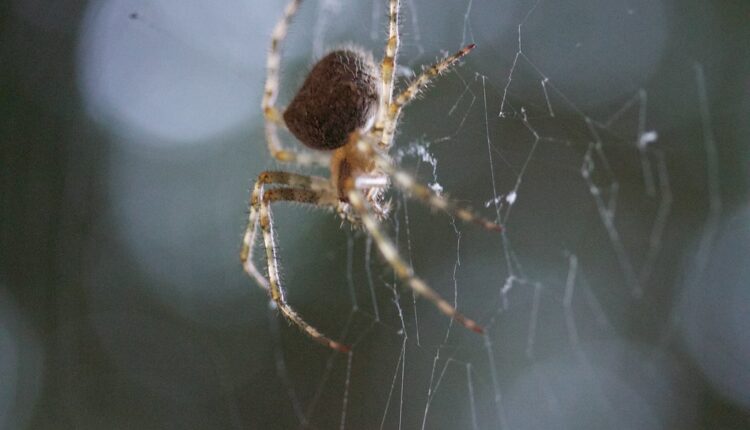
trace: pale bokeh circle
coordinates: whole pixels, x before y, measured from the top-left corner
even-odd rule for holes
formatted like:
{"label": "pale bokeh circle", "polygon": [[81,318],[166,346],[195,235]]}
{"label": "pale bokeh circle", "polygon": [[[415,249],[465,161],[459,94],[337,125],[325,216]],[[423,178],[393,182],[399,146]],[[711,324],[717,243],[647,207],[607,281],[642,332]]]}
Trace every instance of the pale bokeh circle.
{"label": "pale bokeh circle", "polygon": [[79,49],[79,83],[89,116],[109,131],[133,141],[160,144],[199,143],[238,127],[249,118],[260,113],[258,103],[263,84],[265,52],[258,53],[254,48],[267,40],[272,23],[265,18],[276,9],[264,3],[230,0],[210,2],[166,0],[154,3],[134,0],[92,1],[83,19]]}

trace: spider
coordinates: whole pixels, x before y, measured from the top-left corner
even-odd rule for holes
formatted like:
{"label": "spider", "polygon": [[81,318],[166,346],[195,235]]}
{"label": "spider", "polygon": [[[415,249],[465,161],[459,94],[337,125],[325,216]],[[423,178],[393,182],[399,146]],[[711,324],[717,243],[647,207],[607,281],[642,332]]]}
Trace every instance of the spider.
{"label": "spider", "polygon": [[[279,87],[280,47],[287,33],[288,26],[303,0],[290,0],[274,29],[267,59],[267,74],[262,102],[265,124],[265,135],[269,151],[277,161],[305,166],[316,165],[330,168],[330,177],[309,176],[283,171],[264,171],[258,177],[251,194],[249,217],[243,240],[240,257],[244,269],[269,295],[275,305],[285,317],[315,340],[337,351],[348,352],[350,347],[331,339],[309,324],[287,303],[279,274],[271,204],[277,202],[295,202],[333,210],[346,222],[357,228],[364,228],[373,239],[379,251],[398,277],[418,295],[426,298],[442,312],[468,329],[481,334],[485,332],[479,324],[459,312],[415,274],[411,266],[400,256],[394,243],[384,233],[379,222],[388,216],[388,206],[384,201],[384,193],[392,184],[407,194],[436,209],[443,210],[464,221],[476,223],[489,230],[501,231],[502,227],[436,193],[396,167],[388,154],[402,109],[434,78],[454,65],[476,46],[471,44],[427,68],[394,98],[393,93],[396,59],[400,41],[398,27],[400,0],[389,0],[389,34],[383,59],[378,68],[371,53],[351,47],[331,51],[315,64],[288,107],[280,110],[275,104]],[[264,276],[253,263],[253,250],[259,224],[262,231],[266,254],[268,277]],[[278,132],[279,127],[288,129],[299,141],[312,150],[298,151],[283,149]],[[271,184],[279,187],[263,189]]]}

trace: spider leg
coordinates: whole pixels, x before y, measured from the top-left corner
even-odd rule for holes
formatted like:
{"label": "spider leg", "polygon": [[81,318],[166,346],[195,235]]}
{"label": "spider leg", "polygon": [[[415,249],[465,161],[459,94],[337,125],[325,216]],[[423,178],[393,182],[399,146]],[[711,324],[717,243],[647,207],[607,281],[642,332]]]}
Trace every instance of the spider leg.
{"label": "spider leg", "polygon": [[335,193],[327,191],[319,191],[297,188],[278,188],[265,191],[261,200],[259,221],[263,234],[268,264],[269,284],[269,292],[272,299],[285,317],[300,328],[314,340],[335,350],[346,353],[351,349],[347,346],[332,340],[304,321],[302,317],[287,304],[283,287],[280,281],[276,252],[276,245],[274,237],[273,219],[270,208],[271,203],[282,201],[289,201],[327,207],[337,207],[338,199]]}
{"label": "spider leg", "polygon": [[244,234],[243,241],[240,253],[240,259],[244,269],[250,276],[254,278],[260,287],[269,291],[269,284],[267,279],[258,269],[253,261],[253,248],[256,240],[258,220],[264,185],[273,184],[280,184],[295,188],[309,190],[325,190],[328,186],[328,179],[320,177],[308,176],[285,172],[273,171],[265,171],[259,175],[253,189],[250,200],[250,209],[247,226]]}
{"label": "spider leg", "polygon": [[382,130],[383,132],[379,145],[382,148],[389,148],[392,144],[393,137],[398,120],[403,107],[413,100],[433,79],[447,70],[454,65],[464,56],[474,49],[475,45],[470,44],[454,54],[449,56],[427,68],[402,91],[384,112],[385,116]]}
{"label": "spider leg", "polygon": [[[398,188],[408,193],[423,203],[433,208],[447,212],[465,222],[471,222],[491,231],[501,232],[504,228],[497,223],[489,220],[469,208],[464,206],[453,200],[438,194],[429,188],[419,183],[407,172],[394,168],[391,162],[384,156],[374,149],[373,134],[371,133],[360,137],[356,148],[368,157],[376,160],[377,167],[393,179],[393,184]],[[365,185],[379,179],[366,177]],[[354,181],[356,187],[359,178]]]}
{"label": "spider leg", "polygon": [[398,52],[400,41],[398,22],[399,18],[400,4],[400,0],[389,0],[389,35],[385,50],[385,54],[381,64],[382,92],[378,111],[379,115],[374,126],[374,130],[383,130],[386,124],[386,115],[388,108],[392,102],[393,92],[393,84],[395,76],[396,58]]}
{"label": "spider leg", "polygon": [[459,312],[421,279],[415,275],[412,267],[399,256],[397,249],[391,240],[385,236],[378,221],[373,217],[361,192],[353,188],[348,194],[351,205],[361,218],[363,224],[374,240],[380,252],[394,270],[397,276],[409,285],[415,293],[425,297],[437,307],[441,312],[450,317],[468,329],[480,334],[484,334],[484,329],[474,321],[468,318]]}
{"label": "spider leg", "polygon": [[299,152],[283,149],[277,127],[284,126],[282,116],[275,105],[279,87],[279,74],[281,59],[281,46],[287,34],[289,24],[303,0],[292,0],[287,4],[283,15],[274,28],[272,35],[271,46],[267,58],[266,69],[267,73],[262,101],[265,123],[265,134],[269,152],[277,161],[305,165],[316,165],[327,166],[330,160],[327,154],[307,151]]}
{"label": "spider leg", "polygon": [[403,171],[393,169],[391,173],[393,180],[395,186],[425,204],[435,209],[442,210],[456,217],[465,222],[473,223],[491,231],[499,232],[503,231],[503,227],[495,222],[488,220],[467,207],[461,205],[457,202],[444,196],[439,195],[431,189],[419,183],[410,175]]}

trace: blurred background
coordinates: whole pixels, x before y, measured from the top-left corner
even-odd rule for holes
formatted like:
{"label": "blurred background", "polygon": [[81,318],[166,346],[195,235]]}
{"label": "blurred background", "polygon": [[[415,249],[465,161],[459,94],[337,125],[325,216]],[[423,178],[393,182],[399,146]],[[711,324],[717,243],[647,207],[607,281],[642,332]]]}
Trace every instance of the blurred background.
{"label": "blurred background", "polygon": [[[286,2],[247,0],[8,0],[0,5],[0,428],[6,429],[279,429],[298,428],[561,429],[750,429],[750,208],[748,201],[750,150],[750,4],[742,1],[653,1],[403,0],[399,78],[402,82],[439,57],[472,42],[478,45],[460,68],[445,75],[405,111],[393,153],[406,171],[507,226],[504,234],[491,234],[390,192],[395,212],[386,227],[416,271],[445,297],[488,328],[486,337],[465,331],[399,284],[364,234],[349,229],[330,213],[284,203],[274,207],[282,275],[290,302],[314,327],[353,346],[351,355],[335,353],[311,341],[269,307],[267,295],[242,272],[238,256],[251,184],[262,170],[280,168],[323,175],[328,172],[277,165],[269,158],[263,136],[260,100],[271,30]],[[386,38],[386,1],[308,0],[295,19],[285,45],[280,105],[287,104],[316,58],[332,47],[351,41],[381,57]],[[284,134],[288,147],[300,146]]]}

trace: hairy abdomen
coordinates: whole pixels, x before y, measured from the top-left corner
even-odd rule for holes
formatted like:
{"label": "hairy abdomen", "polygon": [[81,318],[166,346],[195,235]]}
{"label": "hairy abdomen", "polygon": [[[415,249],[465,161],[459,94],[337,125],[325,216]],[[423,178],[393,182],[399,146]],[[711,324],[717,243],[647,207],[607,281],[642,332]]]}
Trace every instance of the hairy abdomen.
{"label": "hairy abdomen", "polygon": [[379,72],[370,55],[354,50],[347,49],[333,51],[318,61],[308,75],[302,86],[284,113],[283,118],[292,134],[308,147],[320,150],[330,150],[338,148],[346,144],[348,135],[355,130],[364,130],[371,125],[379,103],[381,81]]}

